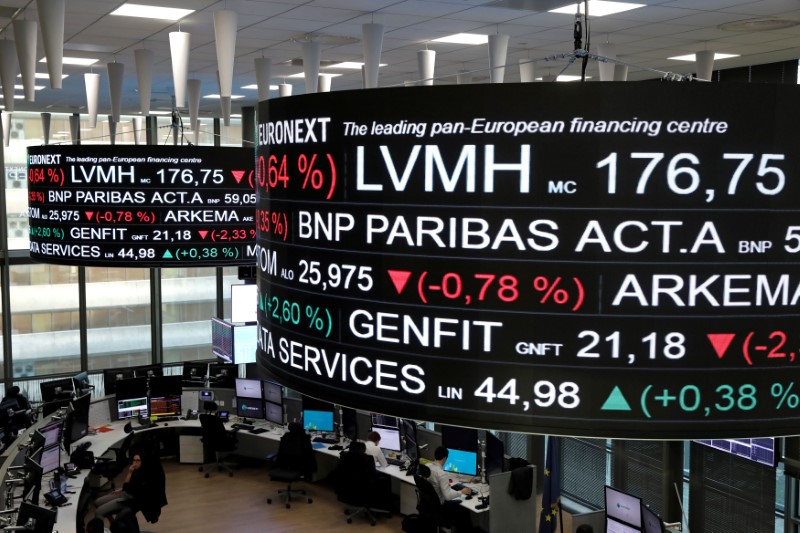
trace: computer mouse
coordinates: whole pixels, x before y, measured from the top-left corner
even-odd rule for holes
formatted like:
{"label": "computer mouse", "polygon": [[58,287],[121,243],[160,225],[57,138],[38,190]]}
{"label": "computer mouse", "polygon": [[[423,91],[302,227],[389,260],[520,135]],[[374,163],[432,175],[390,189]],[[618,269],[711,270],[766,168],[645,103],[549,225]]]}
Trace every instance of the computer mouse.
{"label": "computer mouse", "polygon": [[472,495],[468,495],[466,496],[465,497],[466,500],[470,500],[474,497]]}

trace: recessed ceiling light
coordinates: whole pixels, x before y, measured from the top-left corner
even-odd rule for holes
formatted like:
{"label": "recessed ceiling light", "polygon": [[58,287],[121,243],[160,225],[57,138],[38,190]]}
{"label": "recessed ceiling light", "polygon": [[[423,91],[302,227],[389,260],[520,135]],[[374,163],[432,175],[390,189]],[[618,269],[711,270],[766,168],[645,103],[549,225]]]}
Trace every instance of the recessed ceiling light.
{"label": "recessed ceiling light", "polygon": [[[686,54],[686,55],[670,57],[668,58],[669,60],[690,61],[696,61],[696,54]],[[714,60],[718,60],[730,58],[735,57],[739,57],[739,55],[735,54],[715,53]]]}
{"label": "recessed ceiling light", "polygon": [[[558,75],[555,81],[560,82],[569,82],[581,80],[581,76],[575,75],[567,75],[561,74],[563,75]],[[539,77],[535,81],[543,81],[543,78]],[[585,79],[591,79],[591,76],[586,76]]]}
{"label": "recessed ceiling light", "polygon": [[[96,63],[99,59],[88,58],[68,57],[64,56],[62,60],[62,64],[65,65],[90,66]],[[38,61],[42,63],[47,63],[46,57],[44,57]]]}
{"label": "recessed ceiling light", "polygon": [[[342,76],[342,74],[338,73],[320,73],[319,76],[334,77]],[[286,76],[284,77],[291,78],[301,78],[305,77],[305,73],[301,72],[302,73],[298,73]]]}
{"label": "recessed ceiling light", "polygon": [[171,115],[172,113],[171,111],[159,110],[151,110],[150,113],[150,115]]}
{"label": "recessed ceiling light", "polygon": [[[220,99],[220,95],[218,94],[211,94],[203,96],[203,98],[208,99]],[[241,99],[246,97],[243,95],[231,95],[231,100]]]}
{"label": "recessed ceiling light", "polygon": [[[618,2],[603,0],[589,0],[589,5],[588,9],[590,17],[600,17],[618,13],[642,7],[645,5],[641,4],[622,2]],[[576,14],[576,9],[575,4],[573,3],[557,9],[550,10],[549,12],[553,13]],[[583,13],[584,2],[578,2],[580,12]]]}
{"label": "recessed ceiling light", "polygon": [[[250,90],[257,90],[259,85],[255,84],[251,84],[244,86],[240,87],[241,89]],[[278,86],[276,85],[270,85],[269,88],[271,90],[278,90]]]}
{"label": "recessed ceiling light", "polygon": [[[345,62],[335,63],[327,66],[326,68],[345,69],[351,69],[360,70],[364,64],[360,62],[351,62],[347,61]],[[388,64],[379,64],[380,67],[384,67]]]}
{"label": "recessed ceiling light", "polygon": [[[35,73],[35,78],[38,79],[49,79],[49,74],[47,73],[37,73],[39,72]],[[68,77],[70,75],[66,74],[62,74],[62,79],[64,79]],[[22,77],[21,73],[17,75],[17,79]]]}
{"label": "recessed ceiling light", "polygon": [[[24,88],[25,87],[21,84],[15,84],[14,87],[15,90],[23,90]],[[45,88],[45,86],[34,85],[36,86],[34,87],[36,91],[41,90]]]}
{"label": "recessed ceiling light", "polygon": [[135,4],[125,3],[117,9],[109,14],[111,15],[126,16],[155,19],[168,20],[179,20],[194,12],[194,10]]}
{"label": "recessed ceiling light", "polygon": [[791,28],[800,25],[800,21],[792,19],[782,18],[758,18],[725,23],[718,26],[719,29],[725,31],[745,31],[749,32],[760,31],[770,31]]}
{"label": "recessed ceiling light", "polygon": [[459,33],[435,39],[433,39],[433,42],[438,42],[471,45],[479,45],[488,43],[488,35],[464,33]]}

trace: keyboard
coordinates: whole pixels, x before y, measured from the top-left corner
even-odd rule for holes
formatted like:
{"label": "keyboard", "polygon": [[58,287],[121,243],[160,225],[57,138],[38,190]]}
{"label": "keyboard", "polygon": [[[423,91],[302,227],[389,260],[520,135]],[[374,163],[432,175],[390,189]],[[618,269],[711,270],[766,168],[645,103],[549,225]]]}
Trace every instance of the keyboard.
{"label": "keyboard", "polygon": [[313,442],[315,442],[327,444],[336,444],[340,441],[338,439],[334,439],[325,437],[317,436],[312,439]]}
{"label": "keyboard", "polygon": [[[451,485],[452,490],[461,491],[466,486],[461,483],[455,483]],[[472,496],[473,495],[475,495],[479,493],[474,489],[470,488]]]}
{"label": "keyboard", "polygon": [[166,422],[171,421],[175,421],[179,420],[179,417],[177,416],[160,416],[162,417],[158,417],[158,421],[162,421]]}
{"label": "keyboard", "polygon": [[260,427],[259,428],[255,428],[248,431],[252,434],[259,434],[263,433],[267,431],[267,429]]}
{"label": "keyboard", "polygon": [[387,462],[389,465],[402,466],[405,464],[404,461],[398,459],[392,458],[386,458]]}
{"label": "keyboard", "polygon": [[231,428],[241,430],[247,430],[249,431],[254,429],[254,425],[250,424],[240,423],[235,423],[231,425]]}

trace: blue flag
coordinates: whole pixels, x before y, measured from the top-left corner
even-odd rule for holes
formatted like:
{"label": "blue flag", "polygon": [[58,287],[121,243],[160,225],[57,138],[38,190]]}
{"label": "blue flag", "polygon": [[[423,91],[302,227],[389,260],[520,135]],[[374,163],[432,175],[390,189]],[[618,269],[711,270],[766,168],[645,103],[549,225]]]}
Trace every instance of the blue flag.
{"label": "blue flag", "polygon": [[558,519],[560,512],[561,474],[559,439],[553,436],[548,436],[545,466],[543,483],[542,504],[539,527],[538,529],[539,533],[553,533],[556,531]]}

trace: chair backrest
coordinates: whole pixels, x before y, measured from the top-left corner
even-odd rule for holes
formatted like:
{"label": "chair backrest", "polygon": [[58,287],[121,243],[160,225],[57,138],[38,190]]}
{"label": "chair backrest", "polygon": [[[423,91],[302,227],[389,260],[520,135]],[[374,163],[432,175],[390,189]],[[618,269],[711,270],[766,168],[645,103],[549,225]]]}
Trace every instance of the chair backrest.
{"label": "chair backrest", "polygon": [[311,443],[310,436],[303,431],[289,431],[282,436],[280,442],[275,464],[279,468],[298,471],[307,476],[316,471],[316,460]]}
{"label": "chair backrest", "polygon": [[441,503],[435,489],[427,479],[419,475],[414,475],[414,479],[418,498],[417,511],[424,516],[438,516],[441,512]]}
{"label": "chair backrest", "polygon": [[218,416],[210,414],[202,414],[198,416],[201,425],[203,442],[212,449],[215,449],[221,446],[228,440],[227,431],[222,420]]}
{"label": "chair backrest", "polygon": [[130,450],[135,434],[132,432],[127,434],[118,450],[116,457],[116,463],[121,466],[127,465],[128,458],[128,454]]}
{"label": "chair backrest", "polygon": [[373,457],[357,451],[346,451],[341,454],[335,473],[335,491],[339,500],[354,505],[366,505],[374,496],[374,486],[376,478],[375,462]]}

